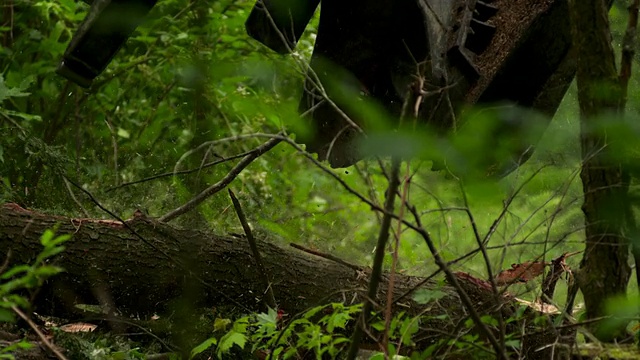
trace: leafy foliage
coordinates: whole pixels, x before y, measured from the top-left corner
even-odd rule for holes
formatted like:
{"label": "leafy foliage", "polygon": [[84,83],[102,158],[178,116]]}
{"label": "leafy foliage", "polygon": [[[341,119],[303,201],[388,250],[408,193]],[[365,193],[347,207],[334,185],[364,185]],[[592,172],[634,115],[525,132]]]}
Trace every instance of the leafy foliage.
{"label": "leafy foliage", "polygon": [[[89,9],[86,4],[71,0],[26,0],[13,3],[11,25],[0,27],[0,201],[11,201],[56,213],[75,214],[82,210],[92,217],[106,216],[87,198],[64,184],[63,175],[89,189],[105,207],[125,217],[139,207],[158,217],[179,206],[224,176],[237,160],[226,160],[251,150],[271,135],[285,128],[298,134],[306,127],[296,112],[305,60],[309,59],[318,23],[316,16],[292,56],[283,57],[272,53],[246,36],[243,24],[253,1],[221,0],[211,3],[184,0],[159,1],[146,22],[138,28],[89,93],[53,74],[70,39]],[[369,147],[391,147],[414,154],[438,156],[448,151],[457,155],[451,165],[469,177],[461,180],[430,170],[431,161],[412,160],[410,201],[421,209],[420,216],[447,262],[476,251],[476,230],[486,241],[489,260],[494,270],[529,261],[544,262],[565,252],[580,250],[583,236],[583,218],[580,208],[582,192],[578,178],[580,159],[575,91],[573,87],[529,162],[499,182],[479,178],[478,170],[511,146],[510,140],[481,137],[500,120],[498,110],[469,110],[477,126],[463,127],[453,144],[436,138],[432,134],[400,132],[391,136],[372,137]],[[298,242],[362,263],[370,262],[380,219],[364,204],[287,144],[281,144],[254,162],[233,182],[257,233],[278,243]],[[277,312],[251,315],[226,325],[226,318],[216,322],[218,330],[232,325],[224,336],[211,338],[194,349],[193,356],[213,347],[219,356],[239,348],[261,346],[291,357],[295,351],[334,355],[347,339],[340,334],[357,309],[333,304],[311,310],[282,329]],[[13,320],[9,305],[27,306],[26,300],[15,294],[15,290],[36,287],[44,279],[60,270],[43,262],[62,248],[54,236],[34,265],[14,268],[2,275],[0,320]],[[179,220],[186,226],[240,232],[240,228],[224,193],[219,193]],[[348,169],[331,170],[333,175],[376,204],[382,204],[387,178],[373,159]],[[398,270],[426,276],[436,268],[422,239],[412,232],[402,232]],[[391,323],[394,342],[409,345],[417,323],[399,316]],[[454,265],[478,276],[488,275],[484,260],[470,255]],[[626,14],[618,1],[610,13],[616,45],[623,33]],[[632,79],[627,117],[639,117],[638,79]],[[438,290],[417,293],[413,300],[426,304],[443,296]],[[622,125],[618,130],[630,145],[637,143],[637,128]],[[382,122],[382,115],[371,105],[358,109],[373,122]],[[634,146],[616,144],[622,157],[633,157],[638,153]],[[518,283],[511,288],[523,294],[534,285]],[[477,341],[469,336],[451,347]],[[332,313],[320,316],[321,312],[330,308]]]}
{"label": "leafy foliage", "polygon": [[[70,357],[75,359],[98,360],[131,360],[146,359],[147,355],[143,349],[124,337],[118,336],[111,336],[103,334],[81,333],[67,333],[55,330],[55,335],[56,343],[65,348]],[[146,349],[151,349],[153,346],[146,345]],[[177,360],[178,356],[168,357]]]}
{"label": "leafy foliage", "polygon": [[41,236],[41,244],[45,247],[31,265],[17,265],[7,270],[0,275],[0,300],[0,321],[16,321],[10,308],[14,307],[29,308],[29,301],[23,296],[18,294],[22,290],[36,290],[46,279],[59,273],[64,270],[56,266],[46,264],[46,261],[64,250],[62,243],[70,239],[70,235],[55,236],[54,230],[48,230]]}
{"label": "leafy foliage", "polygon": [[[63,271],[64,270],[56,266],[47,264],[47,261],[64,250],[62,244],[70,239],[71,235],[64,235],[56,236],[54,230],[46,230],[41,236],[40,241],[44,248],[37,257],[32,264],[17,265],[10,268],[0,274],[0,323],[15,322],[14,308],[28,309],[30,307],[29,300],[25,297],[24,292],[37,290],[45,280]],[[19,348],[24,349],[28,348],[33,345],[25,341],[21,341],[10,345],[1,347],[0,350],[0,359],[13,359],[12,352]]]}
{"label": "leafy foliage", "polygon": [[192,350],[192,357],[215,345],[218,358],[228,353],[235,346],[242,349],[248,344],[252,344],[251,352],[272,353],[274,358],[290,359],[310,354],[317,358],[323,358],[323,353],[334,359],[342,351],[345,344],[349,341],[344,332],[348,324],[362,309],[362,305],[346,306],[338,302],[313,308],[304,313],[301,317],[284,324],[283,315],[272,308],[268,312],[240,318],[233,323],[230,330],[218,339],[212,338],[206,340]]}

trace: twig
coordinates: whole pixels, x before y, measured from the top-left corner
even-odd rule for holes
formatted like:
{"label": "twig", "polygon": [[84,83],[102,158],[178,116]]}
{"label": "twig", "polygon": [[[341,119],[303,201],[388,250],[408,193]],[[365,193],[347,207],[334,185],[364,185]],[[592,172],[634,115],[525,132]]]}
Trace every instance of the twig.
{"label": "twig", "polygon": [[261,256],[251,229],[246,219],[245,215],[237,198],[232,190],[228,188],[228,192],[239,220],[245,233],[255,260],[257,267],[266,289],[266,304],[273,309],[277,309],[277,305],[271,284],[269,274],[262,261]]}
{"label": "twig", "polygon": [[228,185],[250,164],[257,158],[274,147],[282,141],[280,137],[274,137],[255,149],[256,151],[246,156],[233,168],[229,172],[225,177],[202,192],[183,205],[168,213],[157,219],[162,222],[168,222],[189,211],[194,208],[212,195],[222,190]]}
{"label": "twig", "polygon": [[[550,239],[551,235],[551,228],[553,227],[554,223],[558,216],[564,208],[562,204],[565,204],[565,197],[566,199],[570,188],[570,184],[572,183],[574,178],[577,176],[577,172],[574,172],[567,182],[565,183],[563,192],[559,202],[555,209],[551,215],[548,222],[546,226],[545,238],[543,250],[543,255],[546,256],[547,252],[548,243]],[[549,294],[549,301],[553,297],[554,289],[551,289]],[[573,202],[569,201],[565,206],[568,206]],[[543,286],[543,294],[545,294],[544,290],[548,288]],[[552,286],[555,287],[555,282]],[[502,255],[505,255],[504,251]]]}
{"label": "twig", "polygon": [[[390,183],[386,193],[386,198],[384,207],[385,213],[383,217],[376,248],[371,276],[369,284],[368,299],[375,299],[377,294],[378,286],[380,281],[385,250],[390,228],[396,193],[399,186],[399,172],[401,160],[397,156],[393,156],[391,163]],[[358,352],[359,346],[364,330],[369,318],[372,307],[371,301],[366,301],[360,316],[360,320],[353,333],[350,346],[346,358],[348,360],[354,360]]]}
{"label": "twig", "polygon": [[256,151],[255,149],[218,160],[213,161],[205,164],[197,168],[190,169],[186,170],[167,172],[155,175],[142,179],[124,183],[107,189],[105,192],[108,192],[129,186],[154,180],[159,178],[170,177],[177,175],[181,175],[188,174],[200,171],[201,169],[213,166],[229,161],[234,160],[238,158],[244,157]]}
{"label": "twig", "polygon": [[[187,151],[179,157],[174,166],[174,172],[178,173],[180,171],[178,169],[181,164],[185,158],[198,151],[202,150],[209,151],[210,148],[216,145],[231,142],[247,139],[260,138],[265,137],[270,139],[276,137],[275,134],[255,133],[251,133],[247,134],[241,134],[215,140],[207,141],[203,142],[194,148]],[[284,135],[282,132],[277,135]]]}
{"label": "twig", "polygon": [[[387,292],[387,299],[385,313],[385,325],[382,343],[383,351],[386,357],[388,357],[388,352],[389,330],[391,325],[393,296],[395,283],[395,276],[398,259],[399,242],[402,231],[402,221],[398,221],[394,238],[394,244],[392,254],[392,262],[389,282]],[[400,116],[400,126],[406,120],[413,119],[414,131],[417,121],[420,108],[423,98],[422,92],[424,84],[424,80],[418,65],[416,81],[412,83],[407,92]],[[402,184],[402,190],[400,206],[398,218],[401,220],[404,218],[404,213],[407,201],[411,177],[410,162],[407,160],[406,172]],[[398,176],[392,171],[391,177]],[[409,106],[412,106],[412,111],[409,113]]]}
{"label": "twig", "polygon": [[327,215],[336,212],[345,210],[345,206],[335,206],[337,207],[332,207],[322,211],[315,212],[311,211],[307,211],[300,213],[293,213],[289,215],[272,219],[273,223],[280,224],[295,220],[310,218],[320,215]]}
{"label": "twig", "polygon": [[160,353],[158,354],[146,354],[145,357],[146,360],[168,360],[176,358],[179,358],[179,355],[176,353]]}
{"label": "twig", "polygon": [[71,188],[71,187],[69,183],[65,177],[63,177],[63,180],[71,198],[79,207],[85,216],[85,217],[89,218],[90,216],[89,214],[83,206],[77,199]]}
{"label": "twig", "polygon": [[[252,137],[257,137],[268,138],[272,140],[277,140],[287,144],[292,147],[321,170],[336,180],[343,188],[376,211],[386,215],[385,209],[359,192],[349,185],[331,169],[324,165],[311,154],[303,149],[300,145],[295,142],[290,138],[281,133],[276,134],[258,133],[244,136],[240,135],[237,137],[227,139],[227,140]],[[413,223],[398,218],[397,214],[389,213],[388,215],[397,220],[402,221],[404,225],[411,229],[418,230],[418,229]],[[261,147],[254,149],[254,150],[258,151]],[[262,145],[263,147],[266,143]]]}
{"label": "twig", "polygon": [[547,304],[551,304],[555,290],[557,282],[564,271],[566,271],[566,265],[565,260],[569,257],[580,253],[583,251],[576,251],[578,252],[565,253],[555,259],[552,260],[551,265],[551,269],[547,275],[544,279],[542,285],[542,295],[541,302]]}
{"label": "twig", "polygon": [[[389,331],[392,318],[392,310],[395,280],[396,271],[398,260],[398,252],[400,244],[399,243],[402,232],[402,223],[400,220],[397,224],[396,231],[394,235],[394,243],[392,255],[392,262],[388,287],[387,292],[387,299],[385,313],[385,325],[382,344],[384,352],[388,357],[388,351]],[[406,174],[402,182],[402,189],[399,213],[399,218],[404,219],[404,212],[406,205],[411,179],[409,162],[407,162]]]}
{"label": "twig", "polygon": [[[565,202],[571,184],[579,173],[579,169],[576,169],[561,188],[557,189],[541,204],[532,211],[529,211],[528,217],[524,219],[518,218],[519,225],[508,240],[504,245],[499,264],[503,265],[507,255],[506,249],[513,244],[520,243],[527,240],[529,237],[533,236],[537,229],[541,227],[546,227],[546,234],[543,242],[544,248],[542,254],[545,255],[548,250],[548,245],[550,237],[552,225],[557,217],[563,209],[570,206],[575,202],[583,199],[577,197],[572,200],[570,199]],[[560,195],[560,200],[551,215],[545,217],[540,221],[532,226],[530,226],[532,219],[550,203],[558,198]],[[528,225],[531,229],[528,234],[522,235],[518,234]],[[526,181],[534,179],[530,177]],[[518,238],[518,242],[513,241]],[[492,250],[492,247],[487,248]]]}
{"label": "twig", "polygon": [[482,242],[486,245],[489,241],[494,232],[496,231],[498,226],[507,213],[510,206],[513,201],[517,196],[523,189],[538,173],[544,169],[547,165],[541,167],[535,171],[521,184],[518,187],[507,199],[504,203],[503,209],[499,215],[494,221],[490,227]]}
{"label": "twig", "polygon": [[[394,304],[397,303],[406,298],[440,273],[443,270],[439,268],[428,276],[394,300]],[[455,259],[446,262],[447,268],[473,256],[480,252],[480,248],[476,248]],[[523,241],[502,245],[488,246],[487,250],[499,249],[521,245],[538,245],[538,243],[528,243],[523,240]],[[576,232],[584,230],[584,228],[577,229],[573,229],[557,239],[556,244],[559,244],[564,242],[568,236]],[[458,210],[464,210],[462,207]],[[410,208],[410,204],[406,205]],[[547,243],[546,239],[544,243]]]}
{"label": "twig", "polygon": [[288,244],[292,247],[312,255],[327,259],[354,270],[358,271],[362,271],[363,269],[362,267],[350,263],[333,255],[306,248],[300,245],[293,243]]}
{"label": "twig", "polygon": [[409,210],[413,215],[417,225],[420,230],[419,233],[423,238],[439,268],[444,272],[449,283],[456,289],[463,304],[467,309],[471,318],[478,328],[483,337],[487,339],[493,347],[497,357],[504,360],[509,359],[503,347],[482,321],[471,300],[466,292],[461,286],[456,277],[446,264],[436,248],[428,232],[423,227],[418,213],[415,208],[410,208]]}
{"label": "twig", "polygon": [[[442,270],[438,268],[431,274],[412,287],[404,293],[394,300],[393,304],[396,304],[406,298],[414,292],[419,289],[428,282],[438,275]],[[454,263],[463,259],[464,258],[458,258],[458,259],[448,262],[447,265],[448,266]],[[475,249],[472,253],[465,256],[466,257],[473,255],[479,251],[479,249]]]}
{"label": "twig", "polygon": [[[494,277],[491,261],[487,252],[486,245],[482,240],[474,217],[470,209],[467,195],[462,180],[458,178],[457,180],[462,194],[464,204],[469,221],[472,227],[475,240],[483,258],[491,286],[492,292],[494,296],[494,301],[498,302],[501,296]],[[501,352],[504,352],[504,342],[506,334],[505,324],[502,316],[497,316],[500,329],[500,340]]]}
{"label": "twig", "polygon": [[111,136],[113,150],[114,164],[113,162],[114,170],[114,180],[115,186],[119,186],[119,179],[118,152],[118,148],[117,135],[109,116],[105,114],[105,118],[104,121],[108,129]]}
{"label": "twig", "polygon": [[[377,192],[374,184],[369,173],[367,164],[364,169],[362,169],[357,163],[353,165],[355,169],[358,174],[366,184],[369,196],[372,202],[378,205]],[[379,212],[374,212],[379,225],[381,222],[381,217]]]}
{"label": "twig", "polygon": [[[149,61],[151,59],[145,55],[140,59],[133,62],[127,64],[111,74],[103,76],[102,80],[95,81],[87,92],[86,90],[82,100],[90,95],[90,94],[97,93],[101,87],[105,85],[124,74],[128,73],[131,69],[143,64]],[[63,91],[63,95],[64,94],[68,93]]]}
{"label": "twig", "polygon": [[387,213],[386,210],[359,192],[349,185],[331,169],[326,166],[320,161],[316,159],[313,155],[306,151],[299,145],[290,138],[281,133],[275,134],[255,133],[252,137],[262,137],[280,141],[289,145],[305,157],[317,167],[324,172],[333,178],[346,190],[364,203],[371,207],[371,209],[382,213],[383,214],[388,214],[392,218],[402,222],[407,227],[414,230],[418,230],[418,228],[412,223],[406,220],[400,219],[397,214],[391,213]]}
{"label": "twig", "polygon": [[54,346],[38,328],[36,324],[23,312],[19,308],[15,306],[11,306],[11,309],[21,318],[28,324],[37,335],[45,346],[60,360],[67,360],[67,358]]}
{"label": "twig", "polygon": [[163,101],[171,91],[178,82],[175,80],[169,84],[165,86],[161,94],[155,98],[155,106],[153,106],[149,114],[146,119],[141,125],[137,135],[135,139],[139,140],[144,131],[148,128],[147,126],[151,123],[152,119],[154,119],[158,109]]}

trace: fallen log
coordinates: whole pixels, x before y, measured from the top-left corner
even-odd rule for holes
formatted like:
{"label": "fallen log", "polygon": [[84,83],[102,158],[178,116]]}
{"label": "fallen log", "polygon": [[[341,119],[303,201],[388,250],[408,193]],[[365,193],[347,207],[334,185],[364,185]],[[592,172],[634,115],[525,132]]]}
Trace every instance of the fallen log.
{"label": "fallen log", "polygon": [[[271,282],[279,308],[289,314],[296,314],[312,307],[330,302],[357,303],[363,301],[368,277],[368,269],[341,263],[293,249],[282,248],[266,241],[259,241],[258,247],[263,257],[265,269],[257,269],[245,238],[215,235],[193,230],[176,228],[139,214],[124,223],[110,220],[78,219],[48,215],[24,209],[15,204],[6,204],[0,207],[0,248],[10,252],[10,264],[30,263],[42,249],[38,238],[47,229],[56,228],[57,234],[72,234],[72,239],[65,243],[66,250],[54,259],[66,271],[47,281],[34,301],[37,311],[61,316],[74,313],[75,304],[98,304],[110,310],[142,317],[174,310],[173,305],[187,303],[195,308],[232,306],[239,312],[263,311],[262,297],[265,292],[260,272],[265,270],[271,277]],[[420,287],[445,292],[445,296],[428,304],[418,304],[408,297],[397,302],[395,308],[411,314],[421,314],[430,321],[422,325],[418,343],[424,346],[457,333],[467,316],[455,289],[426,280]],[[518,305],[510,295],[501,296],[497,301],[491,290],[463,273],[459,278],[480,313],[508,318],[514,315]],[[533,351],[568,334],[549,329],[528,337],[523,335],[523,349],[529,347]],[[425,279],[419,277],[396,274],[394,299],[398,299]],[[387,278],[385,274],[377,300],[379,305],[384,303]],[[520,329],[521,324],[517,320],[512,329]]]}
{"label": "fallen log", "polygon": [[[130,313],[151,314],[165,311],[169,301],[182,296],[188,290],[199,305],[235,305],[247,311],[263,310],[260,301],[265,290],[254,262],[247,241],[240,237],[214,235],[187,229],[178,229],[139,214],[125,223],[110,220],[78,219],[47,215],[23,209],[14,204],[6,204],[0,210],[0,248],[11,251],[10,264],[30,263],[41,250],[39,237],[46,229],[57,228],[57,234],[72,234],[72,239],[65,244],[66,250],[55,259],[66,272],[46,283],[43,291],[51,296],[46,302],[38,302],[39,306],[45,305],[56,311],[62,311],[76,304],[93,304],[97,302]],[[356,302],[361,300],[359,294],[367,285],[366,269],[357,270],[320,257],[315,257],[301,251],[284,249],[266,241],[259,241],[259,249],[264,257],[266,270],[272,277],[272,284],[280,307],[290,313],[298,312],[323,302],[334,301]],[[399,289],[405,291],[421,279],[399,275]]]}

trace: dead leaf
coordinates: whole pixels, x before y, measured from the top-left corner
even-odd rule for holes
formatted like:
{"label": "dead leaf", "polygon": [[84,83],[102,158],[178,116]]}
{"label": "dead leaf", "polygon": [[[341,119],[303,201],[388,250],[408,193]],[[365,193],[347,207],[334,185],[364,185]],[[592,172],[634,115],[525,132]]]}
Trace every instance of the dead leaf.
{"label": "dead leaf", "polygon": [[532,302],[517,298],[515,300],[522,304],[527,306],[538,312],[549,315],[561,314],[560,313],[559,309],[555,306],[551,304],[547,304],[539,302],[540,301]]}
{"label": "dead leaf", "polygon": [[525,262],[521,264],[512,264],[510,269],[504,270],[496,276],[496,285],[506,285],[517,282],[526,282],[540,275],[544,272],[544,268],[549,264],[541,261],[536,262]]}
{"label": "dead leaf", "polygon": [[93,324],[87,323],[73,323],[69,324],[61,325],[59,329],[65,332],[73,333],[80,332],[90,332],[94,331],[97,327],[98,326]]}

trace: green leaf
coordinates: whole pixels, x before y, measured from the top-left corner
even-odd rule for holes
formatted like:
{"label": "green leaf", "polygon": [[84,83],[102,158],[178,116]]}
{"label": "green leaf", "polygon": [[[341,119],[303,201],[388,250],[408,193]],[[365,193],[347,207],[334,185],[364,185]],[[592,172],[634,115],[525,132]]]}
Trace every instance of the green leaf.
{"label": "green leaf", "polygon": [[598,329],[598,333],[607,334],[611,334],[621,332],[623,332],[630,319],[638,315],[638,304],[640,301],[640,296],[635,295],[633,296],[618,296],[608,299],[605,303],[605,308],[606,314],[610,316],[604,320]]}
{"label": "green leaf", "polygon": [[414,334],[418,332],[419,328],[419,323],[417,319],[413,318],[406,318],[403,322],[400,329],[401,340],[404,346],[408,346],[412,345],[412,338]]}
{"label": "green leaf", "polygon": [[214,331],[221,331],[226,330],[226,328],[230,325],[232,321],[229,319],[220,318],[216,318],[214,321]]}
{"label": "green leaf", "polygon": [[513,340],[506,340],[505,343],[506,346],[518,349],[520,348],[521,344],[520,340],[515,340],[515,339]]}
{"label": "green leaf", "polygon": [[377,331],[383,331],[385,327],[385,326],[384,322],[381,321],[371,324],[371,327]]}
{"label": "green leaf", "polygon": [[341,312],[337,312],[339,313],[334,313],[329,319],[327,325],[327,331],[331,333],[333,332],[335,328],[344,329],[349,320],[352,318],[349,314]]}
{"label": "green leaf", "polygon": [[16,321],[15,315],[14,315],[13,311],[4,308],[0,308],[0,323],[4,322],[13,323]]}
{"label": "green leaf", "polygon": [[279,357],[278,355],[283,351],[283,347],[278,347],[274,349],[272,353],[273,354],[272,357],[274,359],[279,359]]}
{"label": "green leaf", "polygon": [[20,87],[9,88],[6,84],[4,80],[4,76],[0,73],[0,104],[6,99],[12,97],[24,97],[30,95],[30,93],[22,92],[28,87],[27,83],[23,88],[24,80]]}
{"label": "green leaf", "polygon": [[217,344],[217,339],[213,338],[209,338],[191,350],[190,359]]}
{"label": "green leaf", "polygon": [[245,335],[238,332],[232,330],[220,339],[217,351],[218,358],[222,359],[222,355],[228,352],[232,347],[236,345],[243,349],[245,345],[247,340]]}
{"label": "green leaf", "polygon": [[19,274],[28,272],[31,268],[31,266],[27,265],[17,265],[8,270],[0,276],[0,279],[9,279]]}
{"label": "green leaf", "polygon": [[49,246],[56,246],[61,244],[71,239],[71,235],[69,234],[63,234],[65,235],[60,235],[56,237],[51,241],[49,242]]}
{"label": "green leaf", "polygon": [[10,353],[12,353],[19,349],[23,349],[24,350],[29,349],[34,347],[34,345],[29,342],[25,339],[22,339],[22,340],[16,343],[14,343],[5,347],[0,348],[0,359],[14,359],[13,355]]}
{"label": "green leaf", "polygon": [[122,138],[128,139],[130,138],[130,134],[127,130],[122,128],[118,128],[117,133],[118,136]]}
{"label": "green leaf", "polygon": [[[22,308],[27,308],[31,305],[30,304],[28,300],[22,296],[15,294],[10,294],[10,295],[3,297],[4,301],[0,304],[5,303],[10,303],[8,307],[15,306]],[[5,305],[0,305],[1,306],[5,307]]]}
{"label": "green leaf", "polygon": [[344,337],[340,337],[333,340],[332,345],[338,345],[343,343],[351,341],[349,340],[351,339]]}
{"label": "green leaf", "polygon": [[303,317],[306,319],[308,319],[312,317],[320,311],[324,309],[327,305],[320,305],[322,306],[317,306],[311,309],[306,312],[305,313]]}
{"label": "green leaf", "polygon": [[473,327],[474,325],[475,324],[473,319],[471,318],[467,318],[469,319],[466,319],[464,324],[467,329],[469,329]]}
{"label": "green leaf", "polygon": [[446,296],[445,292],[438,290],[420,289],[415,292],[413,296],[413,300],[419,304],[423,305],[442,298]]}
{"label": "green leaf", "polygon": [[56,275],[64,271],[65,270],[57,266],[50,265],[46,265],[44,266],[38,267],[34,272],[34,274],[40,277],[45,278],[55,275]]}
{"label": "green leaf", "polygon": [[107,309],[102,307],[101,305],[83,304],[75,304],[74,307],[83,311],[98,314],[102,314],[107,313]]}
{"label": "green leaf", "polygon": [[402,311],[401,312],[392,318],[389,328],[390,336],[397,338],[398,334],[396,333],[396,329],[397,329],[405,314],[405,313],[406,312]]}
{"label": "green leaf", "polygon": [[296,357],[298,354],[298,349],[294,347],[292,347],[287,350],[283,356],[284,359],[288,359],[294,357]]}
{"label": "green leaf", "polygon": [[53,230],[49,229],[47,229],[41,236],[40,241],[42,245],[46,247],[51,243],[55,236],[55,232]]}
{"label": "green leaf", "polygon": [[498,326],[499,324],[498,320],[493,317],[489,315],[485,315],[481,317],[481,321],[485,324],[493,326]]}
{"label": "green leaf", "polygon": [[257,315],[257,319],[259,324],[276,324],[277,322],[277,311],[269,307],[267,313],[261,313]]}
{"label": "green leaf", "polygon": [[7,116],[21,118],[28,121],[42,121],[42,118],[38,115],[34,115],[16,111],[12,110],[4,109],[0,108],[0,113]]}
{"label": "green leaf", "polygon": [[39,265],[47,259],[52,257],[62,252],[66,248],[62,247],[47,247],[38,255],[35,262],[34,263],[36,266]]}
{"label": "green leaf", "polygon": [[244,317],[239,319],[234,322],[233,327],[233,331],[243,334],[247,333],[247,327],[249,326],[249,322],[248,317]]}

